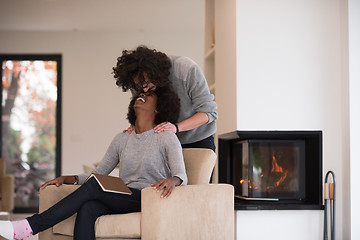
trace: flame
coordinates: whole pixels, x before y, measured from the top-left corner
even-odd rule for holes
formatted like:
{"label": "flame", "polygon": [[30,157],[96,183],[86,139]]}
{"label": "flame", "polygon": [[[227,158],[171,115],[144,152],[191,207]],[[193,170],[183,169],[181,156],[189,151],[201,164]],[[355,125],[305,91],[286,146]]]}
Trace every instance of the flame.
{"label": "flame", "polygon": [[277,187],[286,179],[288,172],[288,170],[286,170],[284,171],[282,167],[277,163],[275,155],[273,153],[272,158],[272,170],[270,171],[280,173],[282,174],[280,178],[275,184],[276,188]]}
{"label": "flame", "polygon": [[276,158],[273,154],[272,159],[272,170],[270,171],[275,172],[282,173],[284,172],[281,166],[279,166],[276,160]]}
{"label": "flame", "polygon": [[246,180],[241,179],[243,180],[240,180],[240,184],[241,184]]}

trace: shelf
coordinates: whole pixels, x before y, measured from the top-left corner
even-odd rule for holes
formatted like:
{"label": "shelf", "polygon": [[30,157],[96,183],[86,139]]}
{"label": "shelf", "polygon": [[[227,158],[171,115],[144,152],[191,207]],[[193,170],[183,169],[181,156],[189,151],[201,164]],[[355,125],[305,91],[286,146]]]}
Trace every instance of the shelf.
{"label": "shelf", "polygon": [[206,53],[212,48],[213,48],[215,41],[215,0],[204,0],[204,11],[205,9],[204,16],[204,52]]}
{"label": "shelf", "polygon": [[211,92],[215,90],[215,83],[214,83],[210,85],[209,86],[210,93]]}
{"label": "shelf", "polygon": [[205,53],[204,58],[206,60],[213,60],[215,56],[215,46],[214,46]]}

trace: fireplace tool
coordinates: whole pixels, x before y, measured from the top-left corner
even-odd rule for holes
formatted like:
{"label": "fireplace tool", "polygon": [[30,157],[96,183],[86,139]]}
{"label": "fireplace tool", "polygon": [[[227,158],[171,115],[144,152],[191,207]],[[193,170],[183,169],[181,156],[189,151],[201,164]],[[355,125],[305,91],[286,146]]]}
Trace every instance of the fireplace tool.
{"label": "fireplace tool", "polygon": [[[336,182],[335,175],[332,171],[328,171],[325,177],[324,196],[324,204],[325,202],[324,211],[324,240],[335,240],[335,204]],[[330,174],[332,177],[332,183],[328,183],[328,178]],[[328,237],[329,232],[328,228],[328,224],[330,221],[330,232],[331,238]]]}

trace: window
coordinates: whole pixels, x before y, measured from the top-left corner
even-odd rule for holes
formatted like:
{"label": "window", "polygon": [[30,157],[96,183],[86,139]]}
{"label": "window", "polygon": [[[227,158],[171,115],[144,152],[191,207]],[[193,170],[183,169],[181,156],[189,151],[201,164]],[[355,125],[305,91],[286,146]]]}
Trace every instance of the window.
{"label": "window", "polygon": [[61,55],[0,55],[1,65],[1,77],[2,81],[1,86],[1,101],[2,105],[1,112],[2,119],[1,124],[1,147],[0,149],[1,157],[6,160],[7,169],[7,173],[15,176],[15,208],[14,212],[38,212],[38,191],[40,186],[46,181],[61,175],[61,72]]}

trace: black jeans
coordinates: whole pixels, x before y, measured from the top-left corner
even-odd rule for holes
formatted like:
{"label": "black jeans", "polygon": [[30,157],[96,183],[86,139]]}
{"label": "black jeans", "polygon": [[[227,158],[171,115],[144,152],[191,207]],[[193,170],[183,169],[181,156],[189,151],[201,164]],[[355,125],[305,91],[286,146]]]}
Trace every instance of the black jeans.
{"label": "black jeans", "polygon": [[94,178],[91,178],[75,191],[63,199],[47,210],[40,214],[36,214],[28,218],[27,219],[33,231],[34,235],[49,228],[71,216],[76,213],[77,213],[74,232],[74,240],[95,240],[95,222],[98,217],[103,215],[136,212],[141,212],[141,191],[136,189],[130,189],[133,193],[132,195],[104,192]]}
{"label": "black jeans", "polygon": [[215,153],[215,150],[214,137],[212,136],[209,137],[204,139],[197,142],[186,144],[182,144],[182,148],[203,148],[212,149]]}

